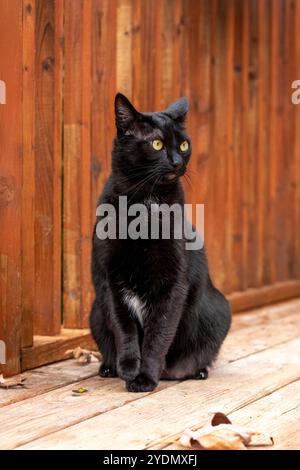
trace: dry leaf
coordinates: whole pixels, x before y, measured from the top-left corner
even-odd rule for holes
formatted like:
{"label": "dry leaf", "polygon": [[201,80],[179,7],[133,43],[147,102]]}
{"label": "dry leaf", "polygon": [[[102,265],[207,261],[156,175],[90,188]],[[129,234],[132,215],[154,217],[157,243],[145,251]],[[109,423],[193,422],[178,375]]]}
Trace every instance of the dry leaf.
{"label": "dry leaf", "polygon": [[222,413],[217,413],[212,417],[211,425],[195,431],[189,429],[185,431],[180,440],[180,444],[185,447],[198,449],[215,450],[245,450],[248,446],[253,445],[253,437],[255,437],[255,445],[265,446],[268,445],[273,445],[273,441],[272,437],[266,437],[261,433],[247,429],[247,428],[232,424],[228,417]]}
{"label": "dry leaf", "polygon": [[83,365],[93,362],[100,361],[101,357],[100,353],[96,351],[91,351],[78,347],[74,349],[65,351],[65,355],[71,356],[69,355],[71,355],[75,358],[77,363]]}
{"label": "dry leaf", "polygon": [[4,379],[3,375],[1,373],[0,375],[0,388],[5,389],[24,388],[26,379],[21,377],[22,376],[18,376],[8,379]]}
{"label": "dry leaf", "polygon": [[214,426],[216,426],[220,424],[232,424],[228,417],[225,414],[220,412],[216,412],[213,417],[211,421],[211,425]]}
{"label": "dry leaf", "polygon": [[87,390],[89,389],[86,389],[82,387],[79,388],[74,390],[72,390],[72,395],[75,396],[79,396],[89,391]]}

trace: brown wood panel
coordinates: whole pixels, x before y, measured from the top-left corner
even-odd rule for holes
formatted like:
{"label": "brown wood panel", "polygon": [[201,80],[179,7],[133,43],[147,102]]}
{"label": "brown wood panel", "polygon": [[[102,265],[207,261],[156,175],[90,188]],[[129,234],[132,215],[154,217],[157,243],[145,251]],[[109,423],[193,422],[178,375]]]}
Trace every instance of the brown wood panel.
{"label": "brown wood panel", "polygon": [[[300,239],[299,235],[300,219],[300,144],[300,103],[296,107],[294,104],[294,124],[295,130],[294,137],[295,139],[293,152],[294,158],[294,173],[293,177],[294,199],[294,205],[293,203],[294,211],[293,244],[293,259],[292,272],[293,276],[299,279],[300,277]],[[294,26],[295,35],[294,40],[295,49],[294,50],[294,55],[291,59],[295,65],[295,75],[293,75],[292,80],[299,79],[300,75],[300,37],[299,33],[300,29],[300,1],[298,0],[295,3]]]}
{"label": "brown wood panel", "polygon": [[249,56],[248,63],[249,67],[248,78],[249,79],[247,121],[248,145],[247,163],[245,176],[247,191],[247,198],[246,205],[248,213],[248,238],[247,261],[247,287],[258,287],[257,276],[258,272],[257,267],[260,263],[259,256],[257,215],[258,207],[258,186],[259,176],[262,166],[258,160],[258,135],[259,131],[258,112],[258,40],[258,4],[259,0],[252,0],[249,4]]}
{"label": "brown wood panel", "polygon": [[212,97],[214,104],[212,131],[213,135],[211,151],[212,155],[210,179],[213,182],[209,200],[206,206],[206,215],[209,211],[208,219],[210,224],[213,229],[213,233],[206,238],[206,242],[212,272],[212,276],[217,285],[228,289],[228,279],[226,267],[228,264],[228,248],[226,242],[226,228],[224,223],[227,213],[227,197],[228,191],[227,185],[222,183],[228,179],[228,167],[227,152],[228,138],[227,131],[228,121],[227,121],[230,105],[228,101],[228,87],[230,86],[227,73],[229,62],[231,55],[229,31],[229,23],[231,20],[231,3],[224,0],[217,0],[214,2],[213,19],[213,29],[212,33],[213,39],[213,93]]}
{"label": "brown wood panel", "polygon": [[118,90],[130,98],[132,95],[132,40],[133,32],[132,25],[133,3],[129,0],[118,0],[117,3],[116,17],[117,25],[116,50],[116,71],[117,79],[116,86]]}
{"label": "brown wood panel", "polygon": [[242,290],[243,284],[243,266],[241,261],[243,252],[243,233],[242,226],[243,210],[241,202],[242,186],[241,176],[242,168],[243,128],[242,129],[243,115],[243,35],[243,21],[245,13],[244,2],[240,2],[239,0],[235,0],[234,5],[234,51],[232,67],[233,71],[233,134],[232,151],[233,153],[231,169],[232,174],[231,181],[231,260],[229,268],[229,274],[231,282],[231,288],[234,292]]}
{"label": "brown wood panel", "polygon": [[33,342],[33,324],[34,320],[33,316],[35,303],[35,239],[34,235],[35,215],[35,107],[35,41],[36,1],[32,0],[29,4],[27,0],[23,0],[22,4],[23,12],[23,173],[22,196],[22,318],[21,337],[22,347],[32,346]]}
{"label": "brown wood panel", "polygon": [[266,285],[270,284],[270,246],[269,239],[270,217],[269,183],[270,177],[269,164],[270,166],[270,123],[269,119],[270,105],[270,52],[271,48],[270,23],[270,3],[268,0],[258,1],[258,96],[258,125],[259,129],[258,136],[258,163],[259,167],[258,182],[257,224],[258,228],[258,255],[257,278],[259,285]]}
{"label": "brown wood panel", "polygon": [[16,373],[20,370],[20,361],[19,354],[21,339],[21,273],[22,269],[21,262],[21,204],[22,182],[22,2],[15,0],[3,0],[1,4],[0,29],[0,76],[6,86],[6,104],[0,104],[0,141],[1,145],[0,158],[0,271],[0,339],[6,343],[6,365],[0,365],[0,372],[6,375]]}
{"label": "brown wood panel", "polygon": [[272,3],[271,16],[272,25],[271,58],[271,153],[272,156],[271,161],[271,226],[272,234],[271,241],[272,247],[271,270],[271,281],[287,279],[288,275],[287,243],[288,239],[287,221],[288,217],[288,197],[289,189],[287,185],[289,182],[288,176],[289,156],[285,147],[284,136],[284,129],[285,111],[289,100],[284,92],[285,86],[284,80],[286,63],[284,45],[286,6],[286,1],[279,0]]}
{"label": "brown wood panel", "polygon": [[34,333],[39,334],[58,334],[60,330],[61,316],[61,138],[62,100],[61,88],[62,72],[62,46],[63,4],[61,0],[36,1],[36,18],[35,41],[36,45],[35,66],[36,94],[35,133],[35,273],[35,288],[38,295],[35,295],[34,324]]}
{"label": "brown wood panel", "polygon": [[90,100],[91,96],[91,1],[73,1],[65,0],[64,46],[64,62],[65,66],[64,91],[64,180],[63,196],[64,202],[63,208],[64,220],[63,229],[64,251],[63,267],[64,271],[64,314],[63,319],[65,328],[81,328],[87,326],[92,293],[90,276],[91,202],[90,162],[91,156],[90,144],[91,126]]}
{"label": "brown wood panel", "polygon": [[28,370],[47,364],[63,360],[71,356],[72,355],[66,356],[66,350],[73,349],[79,346],[84,349],[95,350],[97,349],[93,339],[92,338],[89,329],[66,329],[62,328],[60,334],[56,336],[42,336],[36,335],[34,338],[34,343],[33,347],[23,348],[22,351],[22,370]]}
{"label": "brown wood panel", "polygon": [[114,135],[115,120],[114,115],[114,98],[116,91],[116,35],[117,13],[117,4],[116,0],[92,0],[92,26],[91,30],[92,40],[92,63],[91,126],[91,198],[92,224],[95,220],[97,200],[109,174],[111,162],[112,139]]}
{"label": "brown wood panel", "polygon": [[[88,48],[91,47],[90,59],[91,77],[90,86],[87,71],[84,85],[79,85],[79,92],[67,110],[72,121],[72,107],[78,106],[82,111],[82,101],[90,95],[91,102],[90,125],[90,151],[72,166],[65,164],[65,182],[77,180],[73,173],[84,173],[88,187],[89,179],[85,171],[90,157],[91,178],[90,183],[90,212],[86,219],[86,228],[93,221],[97,197],[103,186],[110,170],[111,144],[115,132],[114,127],[113,102],[115,92],[119,90],[131,97],[135,105],[142,110],[160,109],[181,95],[186,95],[190,101],[188,129],[193,139],[193,156],[185,185],[187,202],[205,202],[205,239],[213,277],[218,287],[229,293],[270,286],[273,293],[278,283],[295,279],[299,258],[298,238],[293,235],[299,219],[298,199],[299,157],[296,151],[296,109],[291,109],[286,91],[296,74],[295,58],[297,54],[296,28],[291,26],[299,1],[293,2],[258,0],[250,2],[215,0],[165,0],[158,2],[151,0],[122,0],[106,1],[92,0],[91,5],[91,45],[86,37],[83,45],[84,16],[78,13],[90,3],[78,1],[66,18],[66,45],[72,40],[67,37],[70,20],[77,14],[77,35],[73,30],[73,46],[77,52],[73,55],[66,48],[66,103],[70,103],[71,89],[68,84],[69,77],[74,78],[83,67],[77,56],[89,57]],[[80,274],[89,261],[88,248],[85,257],[76,255],[82,242],[81,237],[83,204],[88,208],[88,189],[84,190],[85,202],[70,197],[72,185],[65,192],[65,207],[75,208],[71,216],[73,229],[66,237],[65,252],[68,244],[72,245],[70,262],[65,264],[65,280],[70,279],[65,285],[66,307],[65,320],[69,316],[68,301],[76,310],[75,321],[67,326],[85,326],[88,307],[83,310],[80,300],[83,278]],[[82,136],[72,136],[64,142],[68,154],[68,141],[73,142],[71,148],[82,148]],[[88,292],[86,306],[91,302],[88,280],[84,290]],[[71,155],[68,162],[74,161],[75,156]],[[73,281],[74,287],[67,292]]]}
{"label": "brown wood panel", "polygon": [[243,49],[242,54],[242,109],[242,128],[241,171],[240,175],[242,187],[241,190],[240,204],[242,205],[242,215],[241,219],[242,233],[242,254],[240,260],[242,264],[242,291],[248,288],[248,255],[249,233],[249,222],[248,199],[248,181],[247,177],[248,149],[248,129],[249,91],[249,2],[243,2],[244,9],[243,18],[243,32],[242,45]]}

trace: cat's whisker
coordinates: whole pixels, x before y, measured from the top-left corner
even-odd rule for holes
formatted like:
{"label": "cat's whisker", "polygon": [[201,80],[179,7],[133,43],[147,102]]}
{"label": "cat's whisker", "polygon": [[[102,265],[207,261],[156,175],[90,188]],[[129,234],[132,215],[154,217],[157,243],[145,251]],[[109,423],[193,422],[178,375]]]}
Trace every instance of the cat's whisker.
{"label": "cat's whisker", "polygon": [[156,185],[160,179],[161,175],[158,175],[153,184],[150,192],[149,195],[150,199],[152,197],[154,189]]}
{"label": "cat's whisker", "polygon": [[198,171],[194,169],[188,167],[187,172],[188,173],[192,173],[194,175],[199,177],[200,175],[201,177],[201,173]]}
{"label": "cat's whisker", "polygon": [[188,183],[189,187],[193,190],[193,187],[192,182],[188,174],[184,174],[184,178],[187,183]]}
{"label": "cat's whisker", "polygon": [[[156,172],[154,171],[143,180],[140,183],[136,189],[130,197],[128,201],[129,202],[130,202],[136,193],[141,190],[146,183],[151,181],[151,179],[155,176]],[[136,188],[134,187],[135,188],[130,188],[130,190]]]}

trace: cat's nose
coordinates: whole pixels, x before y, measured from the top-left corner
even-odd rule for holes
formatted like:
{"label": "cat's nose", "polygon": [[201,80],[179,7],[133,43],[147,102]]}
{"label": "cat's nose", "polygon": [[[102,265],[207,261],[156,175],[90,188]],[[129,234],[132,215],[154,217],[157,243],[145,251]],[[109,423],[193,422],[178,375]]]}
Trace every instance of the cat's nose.
{"label": "cat's nose", "polygon": [[177,154],[176,154],[172,156],[172,164],[174,168],[174,169],[179,170],[183,165],[183,161],[181,156]]}

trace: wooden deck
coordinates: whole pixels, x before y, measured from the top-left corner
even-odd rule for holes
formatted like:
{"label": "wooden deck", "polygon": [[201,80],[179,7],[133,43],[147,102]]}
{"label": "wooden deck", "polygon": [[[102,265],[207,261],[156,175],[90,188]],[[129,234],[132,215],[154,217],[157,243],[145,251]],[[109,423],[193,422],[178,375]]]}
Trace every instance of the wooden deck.
{"label": "wooden deck", "polygon": [[[118,379],[102,379],[97,376],[98,363],[81,366],[70,360],[42,367],[25,373],[27,388],[18,390],[0,390],[0,449],[7,449],[158,449],[176,447],[176,441],[186,427],[196,428],[206,424],[214,411],[224,411],[237,424],[245,425],[273,436],[275,443],[272,449],[300,449],[300,298],[235,316],[231,332],[223,347],[221,354],[207,381],[161,382],[157,391],[146,394],[130,394],[125,391],[123,382]],[[72,390],[83,386],[89,391],[80,397],[72,396]]]}

